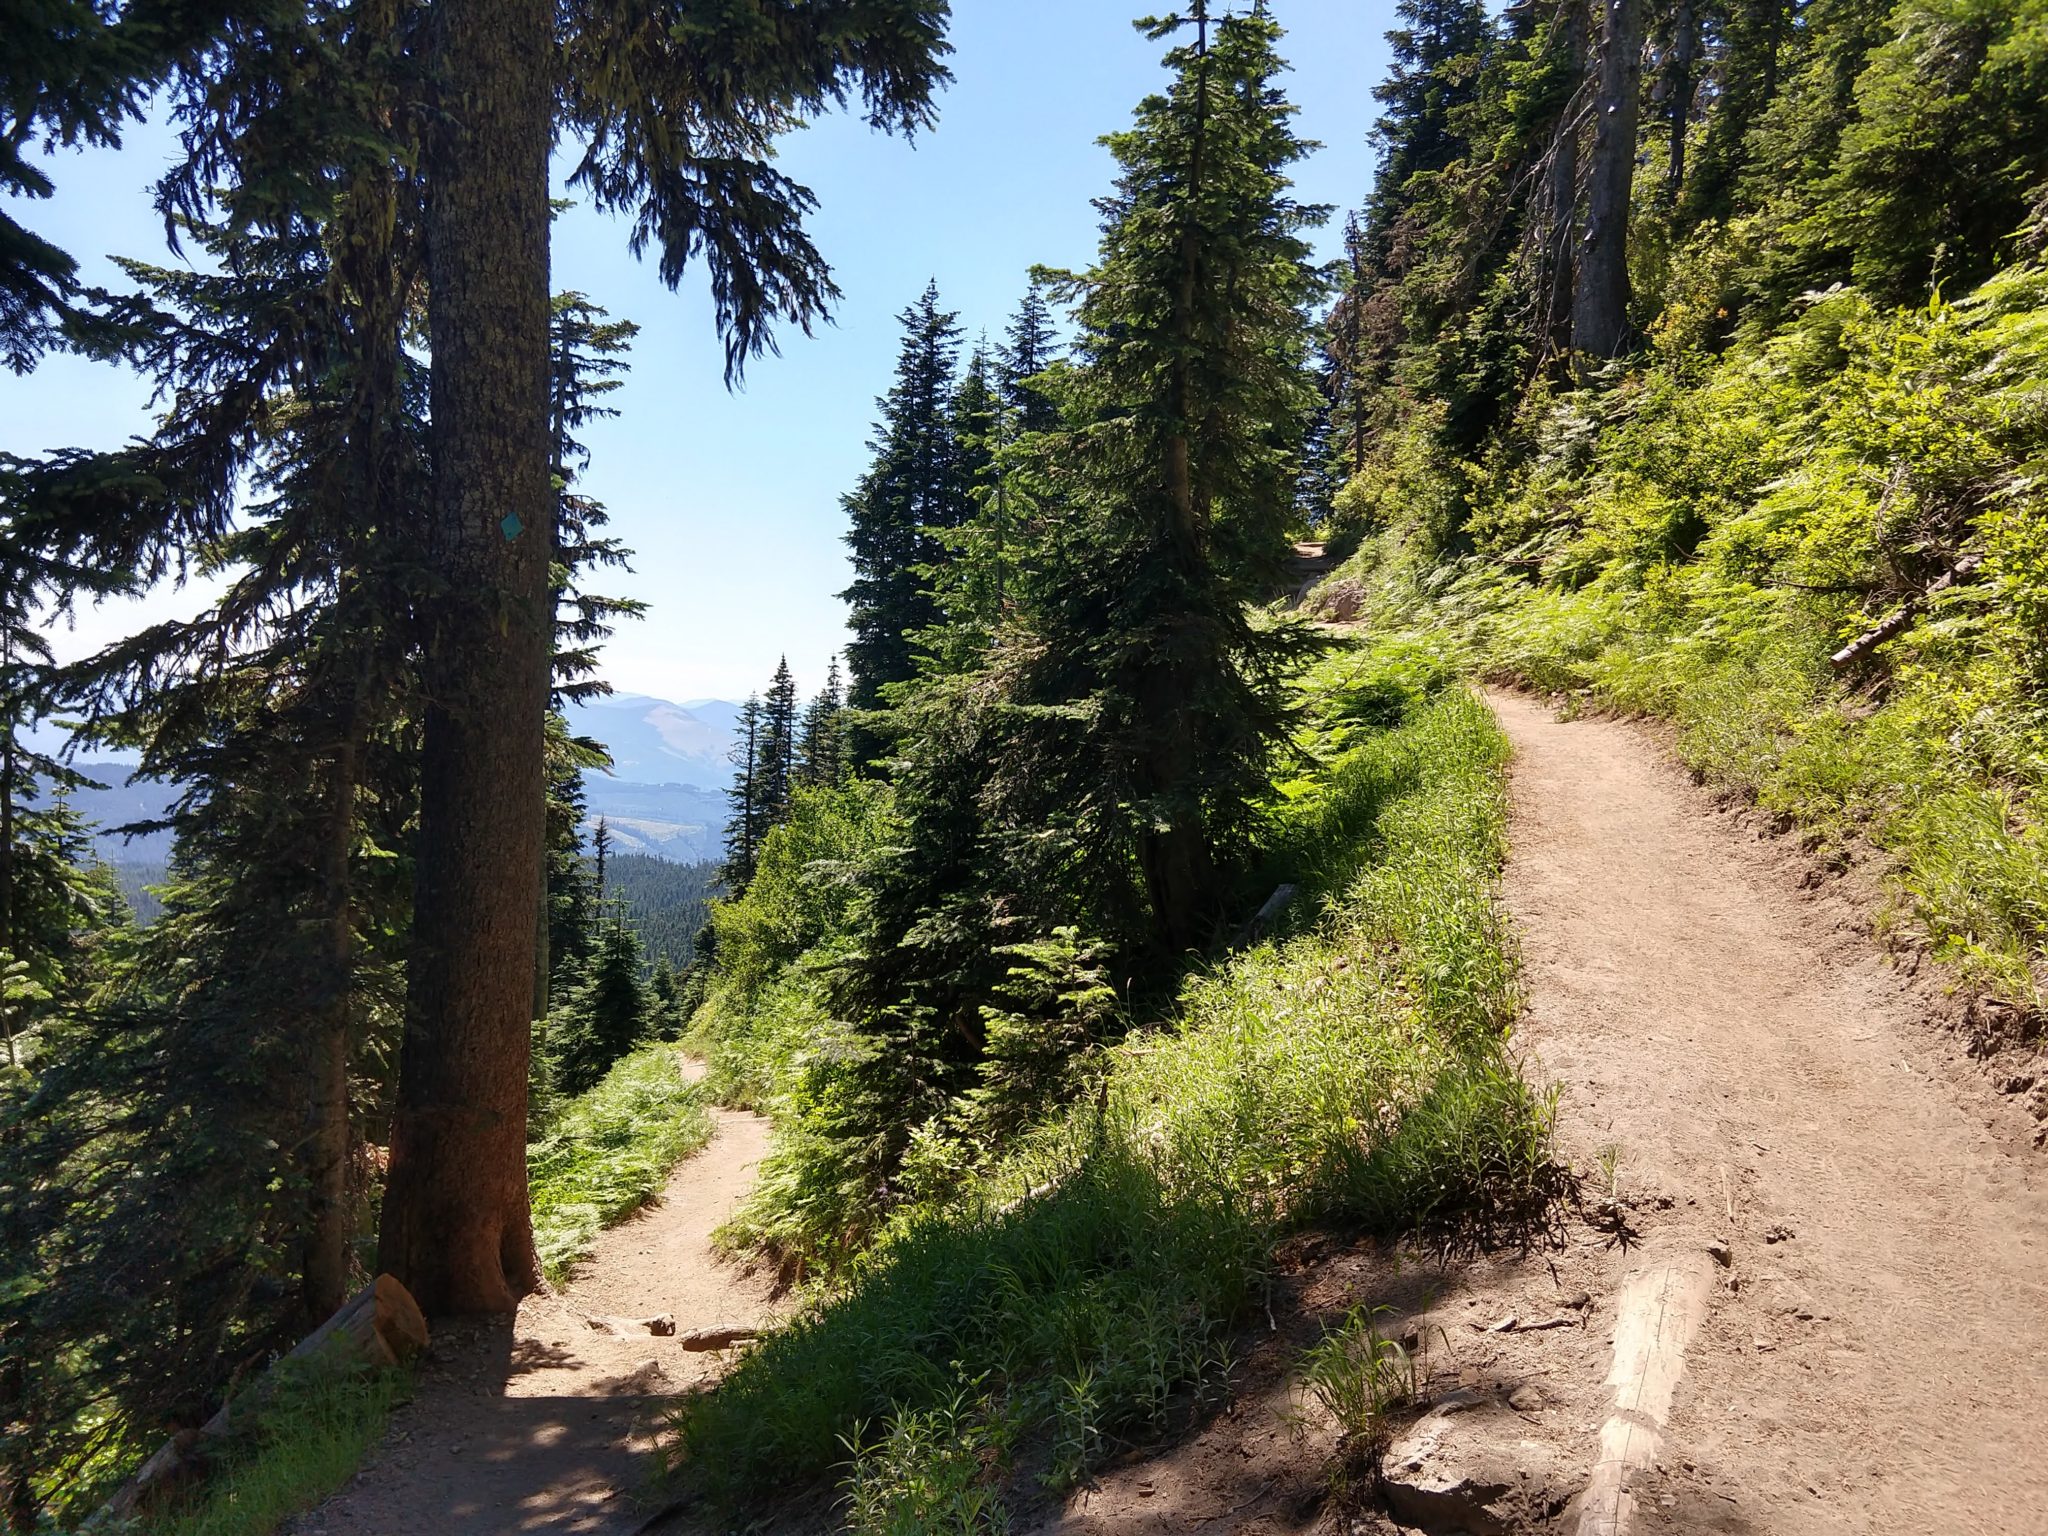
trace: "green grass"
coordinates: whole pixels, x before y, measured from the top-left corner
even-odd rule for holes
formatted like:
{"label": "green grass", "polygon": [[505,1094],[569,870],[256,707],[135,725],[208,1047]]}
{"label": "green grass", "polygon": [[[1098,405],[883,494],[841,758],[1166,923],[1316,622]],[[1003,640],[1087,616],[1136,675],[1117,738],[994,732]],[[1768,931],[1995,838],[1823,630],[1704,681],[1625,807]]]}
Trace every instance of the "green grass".
{"label": "green grass", "polygon": [[558,1284],[567,1279],[600,1230],[641,1208],[661,1190],[675,1165],[710,1139],[712,1124],[700,1090],[683,1080],[676,1046],[656,1041],[619,1060],[593,1089],[561,1106],[546,1135],[529,1146],[529,1178],[536,1245],[547,1277]]}
{"label": "green grass", "polygon": [[1479,1210],[1505,1214],[1540,1204],[1550,1187],[1549,1106],[1528,1093],[1504,1051],[1515,1000],[1513,953],[1493,895],[1504,841],[1503,738],[1476,697],[1412,655],[1331,659],[1315,676],[1328,767],[1292,785],[1274,824],[1275,870],[1311,879],[1317,901],[1292,937],[1242,953],[1188,984],[1171,1026],[1138,1033],[1108,1053],[1100,1092],[1028,1133],[994,1168],[944,1204],[910,1207],[813,1305],[746,1355],[716,1393],[684,1405],[677,1424],[683,1473],[718,1497],[740,1501],[825,1482],[873,1423],[888,1444],[963,1396],[1004,1435],[1041,1446],[1049,1484],[1071,1483],[1118,1440],[1161,1428],[1177,1392],[1224,1374],[1233,1330],[1258,1307],[1274,1242],[1307,1222],[1393,1232]]}
{"label": "green grass", "polygon": [[1731,587],[1703,569],[1673,575],[1651,591],[1603,583],[1574,592],[1530,586],[1475,563],[1447,566],[1420,582],[1376,542],[1357,555],[1346,574],[1376,586],[1375,621],[1476,671],[1563,695],[1583,707],[1664,718],[1676,725],[1678,755],[1701,781],[1735,790],[1794,825],[1823,856],[1839,856],[1866,842],[1887,854],[1892,897],[1886,926],[1919,937],[1965,984],[2033,1012],[2048,1006],[2048,829],[2039,810],[2048,764],[2027,768],[2023,752],[1982,743],[1988,733],[2016,734],[2015,713],[1980,703],[1968,658],[1920,654],[1877,696],[1846,688],[1827,665],[1841,635],[1801,597]]}
{"label": "green grass", "polygon": [[398,1371],[365,1374],[308,1376],[285,1384],[267,1402],[253,1428],[233,1446],[202,1487],[184,1501],[162,1509],[143,1523],[146,1536],[265,1536],[288,1517],[312,1507],[346,1482],[382,1435],[390,1410],[409,1394],[409,1379]]}
{"label": "green grass", "polygon": [[[600,1229],[642,1207],[661,1189],[674,1165],[707,1142],[713,1129],[700,1092],[682,1079],[676,1046],[657,1041],[620,1060],[591,1091],[562,1105],[547,1134],[528,1149],[536,1244],[550,1280],[565,1280]],[[389,1372],[366,1376],[309,1376],[286,1383],[266,1405],[250,1434],[236,1442],[200,1490],[146,1522],[147,1536],[264,1536],[292,1514],[312,1507],[345,1482],[382,1434],[389,1411],[408,1392],[406,1377]]]}

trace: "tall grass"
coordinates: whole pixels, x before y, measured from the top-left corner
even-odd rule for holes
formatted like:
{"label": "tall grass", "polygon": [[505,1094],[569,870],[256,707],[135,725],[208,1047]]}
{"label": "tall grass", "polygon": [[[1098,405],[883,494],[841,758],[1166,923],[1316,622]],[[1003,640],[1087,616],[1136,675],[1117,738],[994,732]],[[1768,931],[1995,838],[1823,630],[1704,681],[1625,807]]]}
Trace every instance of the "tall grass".
{"label": "tall grass", "polygon": [[409,1394],[408,1378],[396,1371],[344,1375],[325,1370],[284,1382],[264,1404],[256,1422],[195,1494],[156,1512],[142,1524],[146,1536],[266,1536],[288,1517],[313,1507],[345,1483],[383,1433],[390,1410]]}
{"label": "tall grass", "polygon": [[536,1245],[547,1277],[558,1284],[567,1278],[601,1229],[640,1209],[662,1189],[673,1166],[709,1140],[713,1128],[700,1091],[683,1079],[675,1045],[657,1041],[643,1046],[617,1062],[592,1090],[563,1104],[545,1136],[529,1146],[529,1178]]}
{"label": "tall grass", "polygon": [[1161,1426],[1176,1391],[1224,1372],[1232,1329],[1256,1307],[1275,1240],[1307,1221],[1391,1231],[1479,1206],[1499,1209],[1541,1201],[1548,1171],[1548,1106],[1528,1093],[1504,1053],[1515,998],[1513,961],[1493,896],[1503,839],[1502,738],[1479,700],[1412,656],[1346,672],[1342,657],[1317,674],[1330,767],[1293,785],[1275,826],[1276,867],[1318,882],[1321,907],[1292,938],[1251,949],[1189,983],[1172,1025],[1136,1034],[1108,1054],[1099,1092],[1036,1128],[962,1195],[905,1211],[823,1298],[744,1357],[718,1390],[680,1410],[680,1454],[686,1475],[724,1499],[747,1499],[827,1478],[862,1424],[911,1425],[970,1391],[1007,1433],[1040,1441],[1054,1485],[1078,1477],[1115,1439]]}

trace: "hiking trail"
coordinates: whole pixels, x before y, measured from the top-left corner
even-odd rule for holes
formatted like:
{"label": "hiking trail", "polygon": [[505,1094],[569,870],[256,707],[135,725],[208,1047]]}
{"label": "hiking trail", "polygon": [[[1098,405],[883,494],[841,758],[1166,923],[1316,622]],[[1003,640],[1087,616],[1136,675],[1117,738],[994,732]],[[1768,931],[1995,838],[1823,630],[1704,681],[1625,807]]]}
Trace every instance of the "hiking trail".
{"label": "hiking trail", "polygon": [[1982,1077],[1956,1068],[1957,1041],[1930,1028],[1932,989],[1911,983],[1874,945],[1853,899],[1794,873],[1787,850],[1720,814],[1642,728],[1607,719],[1561,723],[1545,704],[1498,693],[1490,700],[1514,747],[1512,842],[1505,896],[1520,931],[1529,999],[1520,1032],[1539,1080],[1561,1085],[1560,1140],[1577,1166],[1611,1163],[1622,1194],[1654,1211],[1641,1247],[1672,1251],[1718,1243],[1713,1299],[1689,1352],[1661,1463],[1636,1494],[1642,1531],[1944,1533],[2048,1532],[2048,1468],[2038,1454],[2048,1387],[2048,1205],[2040,1161]]}
{"label": "hiking trail", "polygon": [[711,1235],[750,1189],[768,1141],[768,1123],[759,1116],[713,1107],[713,1139],[674,1169],[659,1201],[598,1235],[592,1252],[563,1290],[528,1297],[514,1319],[438,1324],[411,1401],[395,1413],[383,1441],[341,1491],[283,1527],[285,1536],[497,1536],[533,1532],[628,1536],[647,1518],[643,1503],[662,1411],[676,1394],[719,1373],[724,1355],[683,1352],[676,1338],[592,1325],[668,1314],[680,1333],[723,1323],[764,1323],[771,1314],[770,1283],[713,1252]]}
{"label": "hiking trail", "polygon": [[[2048,1468],[2039,1455],[2048,1398],[2048,1191],[2027,1112],[1966,1061],[1937,986],[1905,975],[1869,936],[1870,892],[1857,880],[1821,880],[1805,855],[1692,783],[1657,728],[1603,718],[1562,722],[1538,700],[1498,691],[1488,698],[1512,743],[1510,848],[1503,893],[1523,950],[1525,1001],[1515,1040],[1533,1084],[1558,1088],[1558,1152],[1584,1179],[1580,1201],[1532,1245],[1450,1257],[1420,1246],[1305,1235],[1278,1255],[1266,1329],[1251,1330],[1228,1411],[1183,1422],[1181,1438],[1127,1454],[1029,1528],[1070,1536],[1349,1536],[1465,1532],[1766,1536],[2027,1536],[2048,1531]],[[1383,1335],[1409,1341],[1428,1384],[1420,1420],[1400,1425],[1386,1460],[1391,1517],[1329,1496],[1336,1427],[1300,1395],[1294,1372],[1303,1350],[1356,1306],[1380,1309]]]}

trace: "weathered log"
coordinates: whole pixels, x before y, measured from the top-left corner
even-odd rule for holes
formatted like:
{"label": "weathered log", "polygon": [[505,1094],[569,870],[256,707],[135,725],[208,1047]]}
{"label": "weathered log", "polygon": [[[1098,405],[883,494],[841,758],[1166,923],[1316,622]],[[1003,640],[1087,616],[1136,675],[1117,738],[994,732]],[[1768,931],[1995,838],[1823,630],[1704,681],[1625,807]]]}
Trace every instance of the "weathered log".
{"label": "weathered log", "polygon": [[87,1522],[86,1530],[98,1529],[136,1515],[148,1500],[203,1463],[258,1417],[280,1382],[280,1367],[290,1361],[314,1362],[343,1372],[392,1367],[407,1361],[427,1345],[427,1325],[411,1294],[394,1276],[382,1275],[355,1295],[250,1388],[236,1396],[201,1427],[176,1434],[153,1454]]}
{"label": "weathered log", "polygon": [[677,1345],[685,1351],[706,1352],[720,1350],[758,1337],[759,1329],[749,1325],[729,1323],[693,1330],[677,1335]]}
{"label": "weathered log", "polygon": [[1921,594],[1907,601],[1872,629],[1851,642],[1830,657],[1831,666],[1838,671],[1852,667],[1908,628],[1929,600],[1969,578],[1981,567],[1983,557],[1979,553],[1965,557]]}

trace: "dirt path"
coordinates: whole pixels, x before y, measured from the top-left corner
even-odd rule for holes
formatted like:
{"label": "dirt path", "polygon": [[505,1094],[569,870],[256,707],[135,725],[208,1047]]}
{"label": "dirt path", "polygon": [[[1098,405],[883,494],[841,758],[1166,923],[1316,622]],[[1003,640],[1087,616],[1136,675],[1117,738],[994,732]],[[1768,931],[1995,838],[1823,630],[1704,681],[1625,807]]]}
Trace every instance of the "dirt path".
{"label": "dirt path", "polygon": [[512,1323],[449,1325],[438,1333],[412,1402],[397,1414],[384,1444],[339,1494],[286,1528],[290,1536],[497,1536],[513,1532],[588,1533],[620,1536],[639,1525],[654,1418],[665,1398],[719,1370],[719,1356],[682,1352],[672,1337],[622,1336],[591,1327],[588,1318],[674,1316],[681,1332],[717,1323],[758,1321],[769,1314],[768,1284],[715,1256],[709,1237],[749,1189],[768,1137],[765,1120],[717,1108],[712,1142],[677,1168],[660,1202],[600,1236],[594,1252],[566,1292],[528,1299]]}
{"label": "dirt path", "polygon": [[1522,934],[1529,999],[1522,1035],[1542,1077],[1562,1085],[1561,1136],[1577,1167],[1598,1166],[1603,1148],[1618,1148],[1618,1182],[1654,1249],[1726,1241],[1732,1246],[1680,1389],[1661,1470],[1641,1493],[1642,1531],[2021,1535],[2048,1528],[2048,1205],[2043,1166],[1985,1085],[1942,1068],[1955,1044],[1930,1036],[1926,997],[1902,982],[1863,935],[1846,901],[1797,889],[1783,856],[1720,816],[1639,729],[1606,720],[1560,724],[1540,703],[1504,694],[1491,700],[1516,749],[1513,848],[1506,893]]}

